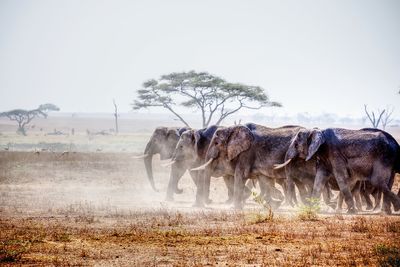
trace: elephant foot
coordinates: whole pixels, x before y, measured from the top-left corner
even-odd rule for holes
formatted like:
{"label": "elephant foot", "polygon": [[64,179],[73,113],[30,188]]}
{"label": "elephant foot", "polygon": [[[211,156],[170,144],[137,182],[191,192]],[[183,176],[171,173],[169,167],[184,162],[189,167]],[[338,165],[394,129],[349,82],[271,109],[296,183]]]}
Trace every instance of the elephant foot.
{"label": "elephant foot", "polygon": [[279,208],[282,203],[282,201],[270,200],[268,203],[273,211],[274,210],[275,210]]}
{"label": "elephant foot", "polygon": [[398,206],[397,204],[392,206],[394,206],[394,211],[396,211],[400,210],[400,203]]}
{"label": "elephant foot", "polygon": [[183,193],[183,189],[177,188],[175,190],[176,195],[177,194],[182,194]]}
{"label": "elephant foot", "polygon": [[332,202],[326,205],[330,206],[329,207],[335,210],[337,205],[336,203]]}
{"label": "elephant foot", "polygon": [[376,205],[373,209],[373,211],[377,211],[380,210],[380,205]]}
{"label": "elephant foot", "polygon": [[370,211],[371,210],[375,208],[371,205],[367,205],[366,208],[367,211]]}
{"label": "elephant foot", "polygon": [[391,209],[389,208],[385,209],[387,208],[383,209],[382,212],[381,210],[382,214],[387,215],[391,215],[392,213]]}
{"label": "elephant foot", "polygon": [[199,201],[196,201],[192,206],[192,207],[203,208],[205,207],[204,203]]}
{"label": "elephant foot", "polygon": [[233,207],[235,210],[243,210],[244,204],[242,203],[235,203]]}
{"label": "elephant foot", "polygon": [[286,206],[295,207],[295,205],[293,201],[288,201],[285,199],[281,204],[282,206]]}
{"label": "elephant foot", "polygon": [[357,212],[356,208],[352,207],[350,207],[347,212],[347,214],[356,214]]}
{"label": "elephant foot", "polygon": [[165,199],[165,201],[171,202],[175,200],[174,199],[173,196],[169,195],[167,195]]}
{"label": "elephant foot", "polygon": [[211,204],[212,202],[213,201],[209,198],[205,200],[206,205],[207,204]]}
{"label": "elephant foot", "polygon": [[233,202],[233,198],[228,198],[225,202],[225,204],[231,204]]}

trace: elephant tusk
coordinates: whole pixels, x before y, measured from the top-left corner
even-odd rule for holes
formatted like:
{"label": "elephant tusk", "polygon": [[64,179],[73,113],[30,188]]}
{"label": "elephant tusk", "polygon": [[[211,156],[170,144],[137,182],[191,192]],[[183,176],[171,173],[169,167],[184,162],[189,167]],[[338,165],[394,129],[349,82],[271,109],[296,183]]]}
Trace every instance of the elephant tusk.
{"label": "elephant tusk", "polygon": [[287,161],[281,164],[274,164],[274,169],[279,169],[284,167],[290,163],[291,159],[288,159]]}
{"label": "elephant tusk", "polygon": [[204,170],[213,160],[213,158],[210,159],[204,164],[198,167],[191,169],[191,171],[197,171]]}
{"label": "elephant tusk", "polygon": [[141,159],[145,158],[149,156],[148,154],[144,154],[144,155],[137,156],[133,156],[134,159]]}
{"label": "elephant tusk", "polygon": [[173,165],[176,161],[174,159],[173,161],[162,164],[161,165],[161,166],[166,167]]}

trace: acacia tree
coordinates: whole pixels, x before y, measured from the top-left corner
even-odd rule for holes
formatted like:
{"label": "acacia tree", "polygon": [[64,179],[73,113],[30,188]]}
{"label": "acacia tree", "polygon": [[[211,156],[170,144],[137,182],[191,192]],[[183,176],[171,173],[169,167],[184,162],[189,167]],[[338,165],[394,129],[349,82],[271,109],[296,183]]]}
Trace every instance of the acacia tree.
{"label": "acacia tree", "polygon": [[18,125],[17,133],[21,134],[26,135],[26,126],[35,118],[41,116],[45,118],[47,118],[47,113],[51,111],[59,111],[59,109],[56,105],[48,103],[47,104],[43,104],[41,105],[36,109],[31,110],[17,109],[12,110],[5,112],[0,113],[0,117],[6,117],[12,121],[17,121]]}
{"label": "acacia tree", "polygon": [[258,109],[270,106],[281,107],[280,103],[271,101],[263,89],[258,86],[251,86],[239,83],[230,83],[221,78],[206,72],[200,72],[191,71],[187,72],[173,73],[161,76],[158,80],[152,79],[143,83],[143,88],[138,90],[138,99],[133,102],[133,109],[137,109],[153,107],[162,107],[168,110],[172,113],[183,123],[187,126],[190,124],[176,111],[178,105],[200,111],[203,127],[207,127],[211,123],[218,125],[226,118],[242,109]]}

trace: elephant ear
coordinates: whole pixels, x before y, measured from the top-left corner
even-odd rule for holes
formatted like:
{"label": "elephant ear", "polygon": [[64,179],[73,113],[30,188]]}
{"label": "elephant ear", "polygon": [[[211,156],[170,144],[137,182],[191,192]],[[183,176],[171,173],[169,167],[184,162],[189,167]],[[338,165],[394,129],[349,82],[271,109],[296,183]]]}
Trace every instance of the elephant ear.
{"label": "elephant ear", "polygon": [[185,131],[190,130],[190,128],[188,127],[181,127],[183,128],[178,128],[177,132],[180,137]]}
{"label": "elephant ear", "polygon": [[227,152],[228,160],[230,161],[237,157],[240,153],[249,149],[254,138],[252,134],[248,128],[243,126],[235,126],[237,127],[233,127],[232,132],[229,137],[229,139],[227,145]]}
{"label": "elephant ear", "polygon": [[322,131],[318,129],[314,129],[310,134],[309,139],[310,140],[309,143],[308,151],[306,159],[306,161],[310,160],[314,154],[318,151],[319,148],[325,141],[324,135],[323,135]]}

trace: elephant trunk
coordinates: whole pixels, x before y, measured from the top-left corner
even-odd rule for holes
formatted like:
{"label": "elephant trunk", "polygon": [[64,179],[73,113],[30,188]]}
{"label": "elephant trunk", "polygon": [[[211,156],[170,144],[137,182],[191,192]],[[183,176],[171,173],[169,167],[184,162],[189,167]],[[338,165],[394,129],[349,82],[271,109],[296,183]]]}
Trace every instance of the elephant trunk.
{"label": "elephant trunk", "polygon": [[146,170],[147,175],[150,183],[154,191],[158,191],[155,186],[153,174],[152,163],[153,155],[154,155],[153,151],[153,147],[152,142],[149,142],[146,146],[144,154],[145,154],[148,156],[144,158],[144,162]]}
{"label": "elephant trunk", "polygon": [[[289,174],[289,175],[286,175],[287,180],[286,178],[287,191],[286,189],[287,196],[285,196],[290,204],[292,205],[294,200],[295,198],[296,200],[295,191],[295,183],[294,183],[292,175],[290,175],[290,171],[288,173],[288,169],[286,169],[286,173]],[[298,155],[295,153],[286,153],[285,158],[285,162],[289,162]]]}

